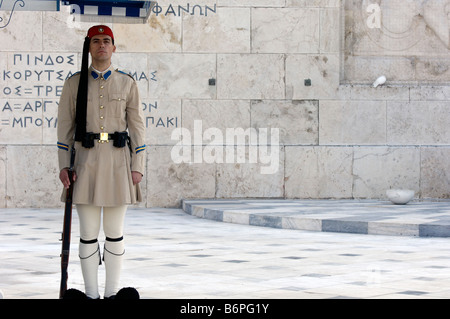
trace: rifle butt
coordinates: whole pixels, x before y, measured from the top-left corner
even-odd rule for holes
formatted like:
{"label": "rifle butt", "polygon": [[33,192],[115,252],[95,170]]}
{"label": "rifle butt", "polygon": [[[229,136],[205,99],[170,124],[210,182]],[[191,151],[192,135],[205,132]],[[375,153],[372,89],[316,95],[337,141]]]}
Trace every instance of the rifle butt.
{"label": "rifle butt", "polygon": [[71,232],[72,210],[73,181],[73,171],[69,170],[70,185],[66,192],[66,196],[64,216],[63,229],[62,236],[61,241],[62,239],[61,262],[61,277],[59,298],[62,299],[67,288],[68,275],[67,271],[69,260],[70,248]]}

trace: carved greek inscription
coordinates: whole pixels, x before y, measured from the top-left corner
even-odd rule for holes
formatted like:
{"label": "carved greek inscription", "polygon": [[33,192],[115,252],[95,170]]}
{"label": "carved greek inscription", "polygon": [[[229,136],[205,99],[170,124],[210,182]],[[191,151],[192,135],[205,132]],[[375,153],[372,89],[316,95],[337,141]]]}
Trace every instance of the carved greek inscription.
{"label": "carved greek inscription", "polygon": [[[74,53],[5,53],[6,61],[0,69],[0,129],[1,133],[0,144],[21,143],[41,143],[41,138],[34,135],[42,136],[36,130],[47,129],[56,141],[57,111],[65,81],[79,70],[78,55]],[[155,101],[144,101],[141,105],[146,115],[145,120],[146,127],[159,128],[178,127],[178,118],[173,116],[158,116],[156,112],[159,104]],[[157,82],[157,70],[133,70],[128,73],[139,83],[145,82],[150,83]],[[21,133],[17,135],[18,129]],[[26,133],[29,129],[33,131]]]}

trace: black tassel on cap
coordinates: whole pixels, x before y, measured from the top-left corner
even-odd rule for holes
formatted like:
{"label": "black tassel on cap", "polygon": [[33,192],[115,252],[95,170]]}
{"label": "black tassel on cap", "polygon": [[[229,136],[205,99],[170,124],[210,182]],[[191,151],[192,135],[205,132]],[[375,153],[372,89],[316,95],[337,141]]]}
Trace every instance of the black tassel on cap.
{"label": "black tassel on cap", "polygon": [[82,63],[80,75],[79,85],[77,94],[76,111],[76,120],[75,141],[82,141],[86,133],[86,127],[87,105],[88,83],[88,70],[89,56],[90,38],[86,37],[84,42],[83,49]]}

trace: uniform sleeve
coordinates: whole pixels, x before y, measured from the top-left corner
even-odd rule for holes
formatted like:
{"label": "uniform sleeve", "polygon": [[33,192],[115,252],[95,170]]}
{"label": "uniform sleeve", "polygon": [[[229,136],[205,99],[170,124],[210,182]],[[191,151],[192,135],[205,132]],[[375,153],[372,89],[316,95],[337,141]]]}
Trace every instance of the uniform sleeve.
{"label": "uniform sleeve", "polygon": [[131,171],[136,171],[144,175],[145,169],[146,152],[145,137],[145,131],[144,118],[139,96],[139,94],[136,82],[133,80],[131,87],[126,110],[127,122],[131,143]]}
{"label": "uniform sleeve", "polygon": [[60,99],[58,109],[57,138],[58,155],[59,167],[60,170],[70,166],[70,157],[71,153],[70,150],[74,142],[75,120],[75,101],[73,93],[73,88],[71,88],[71,82],[69,78],[64,84],[63,90]]}

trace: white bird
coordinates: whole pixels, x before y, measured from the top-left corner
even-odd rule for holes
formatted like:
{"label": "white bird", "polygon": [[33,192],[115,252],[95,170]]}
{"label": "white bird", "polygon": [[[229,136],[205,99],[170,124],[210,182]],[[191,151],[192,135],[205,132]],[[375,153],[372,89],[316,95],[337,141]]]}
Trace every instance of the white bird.
{"label": "white bird", "polygon": [[373,87],[375,88],[379,86],[384,84],[386,82],[386,78],[383,74],[383,76],[378,77],[374,83],[373,82]]}

